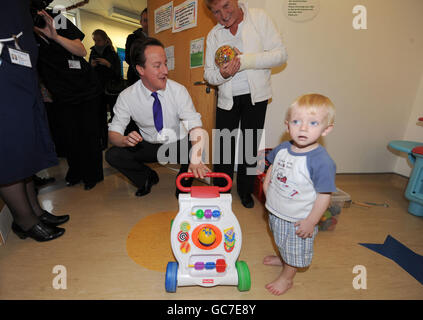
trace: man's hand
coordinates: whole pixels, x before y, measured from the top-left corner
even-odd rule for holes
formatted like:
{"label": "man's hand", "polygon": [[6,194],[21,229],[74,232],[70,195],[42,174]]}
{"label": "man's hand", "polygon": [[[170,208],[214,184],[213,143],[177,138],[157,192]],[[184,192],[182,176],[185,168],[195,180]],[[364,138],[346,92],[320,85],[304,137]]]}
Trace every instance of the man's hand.
{"label": "man's hand", "polygon": [[199,178],[204,179],[206,175],[207,172],[210,172],[210,170],[206,165],[202,163],[196,164],[190,163],[188,168],[188,172],[192,172],[193,173],[195,178]]}
{"label": "man's hand", "polygon": [[133,131],[128,134],[128,135],[123,137],[123,145],[126,147],[133,147],[139,143],[143,140],[142,136],[136,131]]}

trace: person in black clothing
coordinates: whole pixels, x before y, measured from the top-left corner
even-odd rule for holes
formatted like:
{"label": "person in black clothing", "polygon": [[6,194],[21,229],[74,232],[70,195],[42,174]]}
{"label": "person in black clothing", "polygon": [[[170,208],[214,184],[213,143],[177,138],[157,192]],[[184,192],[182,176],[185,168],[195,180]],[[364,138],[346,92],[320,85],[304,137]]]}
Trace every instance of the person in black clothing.
{"label": "person in black clothing", "polygon": [[137,39],[145,40],[148,36],[148,16],[147,7],[141,12],[140,19],[140,23],[142,27],[138,29],[128,36],[126,41],[125,50],[125,60],[129,66],[127,74],[127,78],[130,86],[140,79],[135,69],[135,65],[131,62],[130,51],[133,42]]}
{"label": "person in black clothing", "polygon": [[[131,60],[131,53],[130,55],[132,45],[136,39],[140,39],[142,41],[148,38],[148,16],[147,7],[141,12],[140,19],[140,23],[142,27],[138,29],[128,36],[126,41],[125,48],[125,60],[129,65],[127,73],[127,78],[128,86],[132,85],[140,79],[139,75],[135,68],[135,64]],[[129,134],[130,132],[138,130],[137,126],[132,117],[125,131],[125,134]]]}
{"label": "person in black clothing", "polygon": [[[103,180],[103,167],[99,121],[98,117],[101,100],[102,90],[101,85],[96,73],[89,63],[83,58],[87,53],[82,42],[84,35],[76,26],[62,15],[60,17],[44,10],[39,12],[46,22],[46,26],[42,29],[34,27],[39,48],[38,70],[41,79],[52,96],[55,106],[59,111],[63,126],[64,136],[66,147],[65,154],[69,167],[65,179],[69,187],[83,181],[86,190],[92,189],[99,181]],[[53,17],[59,21],[66,21],[66,28],[62,28],[59,22],[56,30]]]}
{"label": "person in black clothing", "polygon": [[[69,215],[56,216],[42,209],[38,201],[32,177],[38,171],[57,165],[57,159],[49,132],[46,115],[39,88],[36,64],[38,52],[33,33],[33,24],[29,7],[29,1],[25,0],[7,1],[0,11],[0,93],[2,100],[0,108],[0,197],[4,200],[13,217],[12,230],[22,239],[29,237],[37,241],[50,241],[64,234],[65,229],[56,227],[69,220]],[[17,50],[22,57],[26,57],[26,63],[21,64],[13,62],[13,53],[9,50]]]}
{"label": "person in black clothing", "polygon": [[118,56],[114,48],[111,40],[106,33],[106,32],[100,29],[96,29],[92,34],[95,45],[91,47],[91,51],[89,59],[90,64],[92,65],[99,76],[100,81],[104,89],[107,82],[113,79],[120,78],[120,61]]}
{"label": "person in black clothing", "polygon": [[118,97],[106,95],[105,91],[107,84],[113,80],[117,80],[121,78],[120,64],[120,60],[114,48],[111,40],[104,30],[97,29],[92,34],[95,45],[90,48],[91,50],[89,62],[96,72],[101,83],[103,92],[102,93],[99,117],[100,121],[100,131],[102,143],[101,142],[103,151],[107,148],[108,136],[107,114],[108,108],[108,104],[111,111]]}

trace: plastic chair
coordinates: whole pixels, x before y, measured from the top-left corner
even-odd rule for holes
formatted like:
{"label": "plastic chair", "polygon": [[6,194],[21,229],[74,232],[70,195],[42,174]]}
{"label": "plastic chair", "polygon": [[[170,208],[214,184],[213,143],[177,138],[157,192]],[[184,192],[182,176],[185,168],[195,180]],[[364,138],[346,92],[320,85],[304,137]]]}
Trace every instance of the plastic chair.
{"label": "plastic chair", "polygon": [[[396,140],[390,142],[389,146],[394,149],[406,153],[412,165],[414,166],[405,192],[405,197],[410,201],[408,209],[408,212],[419,217],[423,217],[423,142],[406,141],[402,141]],[[423,116],[418,120],[423,122]]]}

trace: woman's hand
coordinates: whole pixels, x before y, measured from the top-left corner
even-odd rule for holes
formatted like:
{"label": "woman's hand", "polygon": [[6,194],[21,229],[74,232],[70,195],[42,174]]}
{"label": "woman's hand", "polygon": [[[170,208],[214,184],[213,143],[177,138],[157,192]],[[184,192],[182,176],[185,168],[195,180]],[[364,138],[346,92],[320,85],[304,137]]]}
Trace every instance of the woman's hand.
{"label": "woman's hand", "polygon": [[95,60],[98,64],[103,65],[109,68],[111,68],[111,63],[107,60],[103,58],[96,58]]}
{"label": "woman's hand", "polygon": [[234,46],[235,56],[232,60],[227,63],[222,65],[220,68],[220,72],[223,78],[227,79],[228,78],[235,75],[240,69],[241,64],[239,55],[243,54],[235,47]]}
{"label": "woman's hand", "polygon": [[80,39],[76,39],[72,40],[66,38],[59,35],[58,34],[55,28],[53,18],[44,10],[37,12],[42,16],[43,16],[46,22],[46,26],[43,28],[39,28],[34,26],[34,30],[38,33],[43,35],[52,40],[56,42],[72,54],[80,57],[84,57],[87,53],[83,44]]}
{"label": "woman's hand", "polygon": [[55,40],[57,39],[58,35],[54,25],[54,21],[52,17],[44,10],[36,12],[43,17],[47,25],[43,28],[39,28],[35,26],[34,25],[34,29],[50,39]]}
{"label": "woman's hand", "polygon": [[232,60],[227,63],[223,64],[220,68],[220,72],[223,78],[227,79],[228,78],[234,75],[239,71],[240,67],[240,61],[239,57],[235,56]]}

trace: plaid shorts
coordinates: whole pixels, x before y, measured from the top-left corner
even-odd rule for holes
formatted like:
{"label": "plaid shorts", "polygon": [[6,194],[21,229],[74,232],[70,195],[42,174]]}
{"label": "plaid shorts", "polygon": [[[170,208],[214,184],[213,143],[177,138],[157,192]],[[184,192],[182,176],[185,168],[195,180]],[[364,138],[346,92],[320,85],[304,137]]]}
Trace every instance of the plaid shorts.
{"label": "plaid shorts", "polygon": [[271,230],[272,230],[275,242],[285,263],[291,266],[301,268],[309,266],[311,263],[313,255],[313,245],[315,237],[318,232],[318,226],[315,227],[312,238],[308,238],[304,239],[296,235],[295,233],[298,227],[295,227],[295,222],[290,222],[282,219],[270,213],[269,214],[269,225]]}

